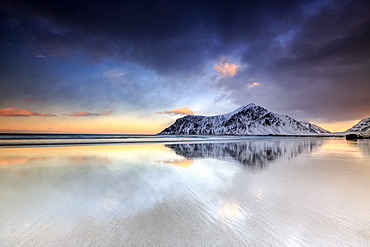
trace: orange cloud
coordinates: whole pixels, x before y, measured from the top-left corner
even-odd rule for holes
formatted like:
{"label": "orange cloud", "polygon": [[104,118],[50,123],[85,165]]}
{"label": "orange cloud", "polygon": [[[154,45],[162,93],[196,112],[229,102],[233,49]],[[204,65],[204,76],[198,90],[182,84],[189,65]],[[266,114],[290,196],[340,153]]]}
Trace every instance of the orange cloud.
{"label": "orange cloud", "polygon": [[260,84],[256,82],[255,82],[248,84],[248,88],[252,88],[253,87],[261,85]]}
{"label": "orange cloud", "polygon": [[224,77],[229,76],[233,76],[236,74],[239,67],[238,65],[227,62],[225,57],[221,57],[219,61],[214,65],[214,69],[219,75]]}
{"label": "orange cloud", "polygon": [[20,110],[9,108],[5,108],[7,109],[0,109],[0,116],[13,117],[28,117],[32,116],[47,117],[53,117],[57,116],[57,115],[50,113],[42,113],[34,112],[26,110]]}
{"label": "orange cloud", "polygon": [[71,116],[81,117],[96,116],[108,116],[114,111],[110,110],[107,110],[109,111],[106,111],[102,113],[98,113],[82,112],[77,112],[68,114],[64,114],[62,115]]}
{"label": "orange cloud", "polygon": [[196,113],[187,107],[183,107],[181,108],[177,108],[172,110],[158,111],[156,113],[162,114],[166,114],[183,115],[192,115]]}

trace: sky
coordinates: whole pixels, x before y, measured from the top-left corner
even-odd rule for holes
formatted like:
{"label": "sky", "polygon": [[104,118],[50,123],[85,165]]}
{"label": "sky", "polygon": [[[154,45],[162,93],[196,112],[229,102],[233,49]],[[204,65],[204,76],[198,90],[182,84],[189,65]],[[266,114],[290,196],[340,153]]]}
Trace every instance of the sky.
{"label": "sky", "polygon": [[156,134],[183,115],[193,114],[210,116],[227,113],[243,105],[254,103],[276,113],[288,115],[298,120],[309,121],[331,131],[345,131],[362,119],[370,116],[370,5],[368,0],[270,1],[171,1],[167,0],[157,1],[119,1],[41,0],[37,1],[3,0],[0,4],[0,132],[93,133],[109,133]]}

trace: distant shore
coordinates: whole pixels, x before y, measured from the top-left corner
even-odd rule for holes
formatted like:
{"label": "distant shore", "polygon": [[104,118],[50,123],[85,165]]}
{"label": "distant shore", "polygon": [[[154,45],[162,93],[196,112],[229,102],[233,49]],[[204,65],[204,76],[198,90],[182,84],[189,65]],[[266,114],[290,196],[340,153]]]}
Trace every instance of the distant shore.
{"label": "distant shore", "polygon": [[28,134],[22,134],[18,133],[14,134],[8,133],[0,133],[0,147],[41,146],[59,146],[82,145],[107,145],[111,144],[115,145],[130,144],[158,144],[171,143],[208,142],[221,142],[240,141],[245,139],[250,140],[254,138],[335,138],[341,138],[349,140],[364,139],[370,139],[370,133],[351,133],[337,132],[339,133],[311,134],[272,135],[274,134],[264,135],[232,135],[228,134],[222,135],[185,135],[165,134],[143,135],[130,135],[119,134],[115,135],[109,134]]}

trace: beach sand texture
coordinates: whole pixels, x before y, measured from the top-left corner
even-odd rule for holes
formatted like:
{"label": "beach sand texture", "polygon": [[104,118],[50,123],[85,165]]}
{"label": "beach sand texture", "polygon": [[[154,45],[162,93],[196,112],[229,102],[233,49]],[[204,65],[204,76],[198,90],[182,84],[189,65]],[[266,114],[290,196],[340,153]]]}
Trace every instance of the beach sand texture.
{"label": "beach sand texture", "polygon": [[370,246],[370,140],[347,141],[342,138],[289,138],[267,137],[242,141],[213,143],[105,145],[0,148],[0,246]]}

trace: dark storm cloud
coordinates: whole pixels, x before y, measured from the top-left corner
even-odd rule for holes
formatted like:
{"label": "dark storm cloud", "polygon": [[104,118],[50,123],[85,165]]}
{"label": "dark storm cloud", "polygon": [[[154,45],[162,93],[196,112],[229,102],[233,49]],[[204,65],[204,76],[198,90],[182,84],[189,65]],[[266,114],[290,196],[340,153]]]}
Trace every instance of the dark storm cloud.
{"label": "dark storm cloud", "polygon": [[[288,31],[275,36],[273,40],[263,40],[244,53],[242,61],[250,66],[233,78],[225,78],[217,82],[217,86],[230,90],[231,96],[237,104],[243,104],[246,98],[260,103],[279,112],[290,114],[299,118],[318,119],[325,121],[334,121],[358,119],[370,115],[370,24],[370,6],[368,1],[332,1],[312,12],[303,8],[300,13],[291,13],[291,19],[300,16],[300,20],[294,25],[285,24],[284,27],[289,27]],[[245,85],[254,81],[260,82],[264,89],[260,87],[253,91],[247,88]]]}
{"label": "dark storm cloud", "polygon": [[217,58],[220,54],[225,53],[238,46],[245,46],[247,41],[256,42],[267,35],[271,31],[266,29],[266,23],[271,19],[278,20],[284,18],[286,12],[291,12],[297,8],[293,1],[284,1],[279,3],[272,1],[87,1],[20,1],[16,0],[3,2],[3,29],[7,42],[13,44],[26,43],[36,49],[44,49],[54,54],[67,53],[74,49],[79,49],[85,52],[93,59],[97,60],[107,57],[111,57],[133,61],[152,68],[161,73],[168,73],[176,71],[196,71],[201,69],[205,60],[211,58]]}
{"label": "dark storm cloud", "polygon": [[[370,85],[369,81],[370,33],[370,5],[367,0],[271,1],[94,1],[36,1],[6,0],[1,3],[1,45],[3,50],[21,50],[39,58],[55,55],[72,56],[82,53],[94,62],[100,62],[107,58],[133,63],[150,69],[161,75],[173,75],[180,72],[189,75],[204,73],[206,63],[224,56],[233,55],[241,59],[240,67],[234,76],[218,79],[212,85],[223,91],[238,105],[253,102],[264,106],[272,110],[302,118],[320,118],[326,120],[346,120],[360,118],[370,115]],[[44,90],[43,96],[50,91],[46,81],[53,81],[53,75],[46,79],[44,72],[39,82],[14,77],[6,81],[8,92]],[[10,70],[15,70],[19,59],[13,63],[10,58],[1,63],[1,73],[6,74]],[[66,81],[57,86],[63,91],[70,86]],[[19,88],[9,89],[14,79]],[[20,85],[20,81],[25,81],[26,86]],[[169,88],[175,85],[160,85]],[[43,86],[31,86],[35,83]]]}
{"label": "dark storm cloud", "polygon": [[370,80],[370,18],[369,14],[370,6],[367,1],[352,1],[347,4],[330,5],[321,9],[319,13],[311,17],[301,26],[301,30],[293,40],[291,56],[275,60],[270,71],[272,76],[277,79],[282,87],[296,87],[295,93],[298,97],[297,101],[301,104],[303,108],[308,106],[315,108],[310,113],[311,117],[336,120],[351,119],[356,119],[368,116],[370,112]]}

